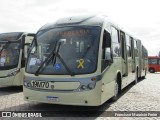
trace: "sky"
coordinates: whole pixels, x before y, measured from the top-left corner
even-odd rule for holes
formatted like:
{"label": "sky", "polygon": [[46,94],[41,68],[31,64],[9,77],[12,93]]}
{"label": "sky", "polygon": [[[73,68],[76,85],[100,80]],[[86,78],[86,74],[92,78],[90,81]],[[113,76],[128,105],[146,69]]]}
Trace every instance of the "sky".
{"label": "sky", "polygon": [[160,0],[0,0],[0,33],[24,31],[25,32],[36,33],[41,27],[47,23],[51,23],[55,21],[60,18],[68,16],[79,15],[88,13],[91,14],[104,14],[114,21],[134,36],[141,40],[144,45],[147,49],[150,56],[155,56],[159,54],[160,48],[160,17],[159,13],[160,9]]}

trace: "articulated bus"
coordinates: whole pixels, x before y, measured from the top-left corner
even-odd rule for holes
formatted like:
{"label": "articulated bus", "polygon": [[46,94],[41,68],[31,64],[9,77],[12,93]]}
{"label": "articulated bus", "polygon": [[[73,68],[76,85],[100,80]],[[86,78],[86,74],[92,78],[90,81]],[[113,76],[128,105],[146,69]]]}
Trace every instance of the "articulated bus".
{"label": "articulated bus", "polygon": [[150,73],[160,72],[160,57],[156,56],[148,56],[148,69]]}
{"label": "articulated bus", "polygon": [[145,77],[147,69],[147,51],[141,43],[141,41],[137,39],[119,27],[110,20],[105,16],[80,16],[65,18],[60,19],[56,22],[52,24],[47,24],[42,27],[38,31],[35,36],[28,55],[25,71],[25,74],[23,86],[24,99],[27,101],[34,101],[46,103],[60,104],[71,105],[98,106],[102,104],[111,98],[115,101],[123,88],[124,88],[132,82],[137,83],[137,79],[141,77]]}
{"label": "articulated bus", "polygon": [[27,54],[27,48],[29,48],[29,44],[32,42],[34,35],[35,34],[31,34],[22,32],[11,32],[9,33],[1,33],[0,36],[0,86],[21,86],[23,85],[24,71],[25,62]]}

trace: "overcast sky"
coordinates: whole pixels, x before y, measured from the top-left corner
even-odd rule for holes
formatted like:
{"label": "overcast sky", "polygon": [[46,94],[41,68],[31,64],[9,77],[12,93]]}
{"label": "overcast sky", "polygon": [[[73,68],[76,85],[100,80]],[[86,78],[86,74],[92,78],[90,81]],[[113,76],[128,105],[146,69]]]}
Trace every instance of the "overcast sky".
{"label": "overcast sky", "polygon": [[160,50],[160,17],[159,13],[160,9],[160,0],[0,0],[0,33],[9,32],[21,31],[28,32],[32,32],[36,33],[41,26],[47,23],[53,22],[59,18],[72,15],[77,15],[85,13],[98,13],[96,14],[103,13],[109,17],[118,24],[127,30],[138,38],[141,39],[144,46],[148,49],[149,55],[157,55]]}

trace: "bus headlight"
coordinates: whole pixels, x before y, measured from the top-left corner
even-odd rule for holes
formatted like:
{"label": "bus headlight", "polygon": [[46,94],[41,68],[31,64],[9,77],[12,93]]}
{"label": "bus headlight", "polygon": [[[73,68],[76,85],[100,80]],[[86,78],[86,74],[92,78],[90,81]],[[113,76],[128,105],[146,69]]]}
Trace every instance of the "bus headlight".
{"label": "bus headlight", "polygon": [[20,69],[19,68],[14,70],[10,72],[9,72],[7,76],[15,76],[19,71],[20,73]]}
{"label": "bus headlight", "polygon": [[24,86],[27,86],[28,83],[26,82],[24,82]]}
{"label": "bus headlight", "polygon": [[85,90],[87,88],[85,87],[87,86],[83,85],[82,84],[81,89]]}
{"label": "bus headlight", "polygon": [[89,83],[88,86],[89,89],[92,89],[96,86],[92,83]]}
{"label": "bus headlight", "polygon": [[24,86],[29,87],[31,87],[30,83],[24,82]]}

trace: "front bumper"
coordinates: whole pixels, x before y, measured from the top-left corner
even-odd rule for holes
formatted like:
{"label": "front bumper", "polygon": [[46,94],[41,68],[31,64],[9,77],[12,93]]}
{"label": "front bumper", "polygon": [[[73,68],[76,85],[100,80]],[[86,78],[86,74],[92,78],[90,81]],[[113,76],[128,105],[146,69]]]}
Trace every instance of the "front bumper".
{"label": "front bumper", "polygon": [[[95,88],[91,90],[87,91],[82,91],[76,92],[72,91],[68,92],[64,91],[54,91],[50,92],[46,91],[38,91],[27,88],[24,86],[23,85],[24,100],[31,101],[33,101],[45,103],[59,104],[68,105],[74,105],[91,106],[97,106],[101,105],[101,81],[98,81],[96,84]],[[47,96],[57,98],[57,100],[49,100],[48,101]]]}

